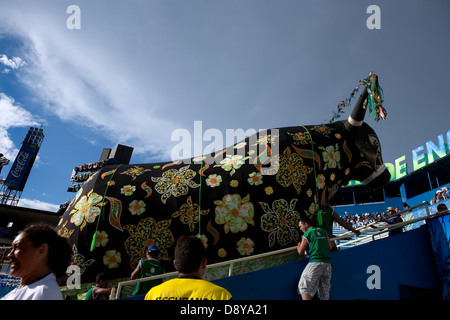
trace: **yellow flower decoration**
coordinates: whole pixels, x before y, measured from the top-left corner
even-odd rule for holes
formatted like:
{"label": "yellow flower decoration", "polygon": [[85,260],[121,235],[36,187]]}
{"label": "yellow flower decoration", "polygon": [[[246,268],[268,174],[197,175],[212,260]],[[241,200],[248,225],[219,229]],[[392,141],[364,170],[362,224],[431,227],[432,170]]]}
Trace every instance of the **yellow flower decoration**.
{"label": "yellow flower decoration", "polygon": [[121,261],[121,254],[115,250],[108,250],[104,256],[103,257],[103,263],[105,266],[106,264],[109,269],[118,268],[119,264]]}
{"label": "yellow flower decoration", "polygon": [[254,207],[250,200],[250,194],[241,199],[240,195],[236,194],[228,194],[223,197],[222,200],[215,200],[213,204],[216,204],[215,213],[215,222],[218,224],[223,224],[225,233],[228,233],[230,230],[232,233],[243,232],[248,228],[248,224],[254,225]]}
{"label": "yellow flower decoration", "polygon": [[178,170],[174,169],[170,169],[164,172],[161,177],[151,177],[152,181],[157,183],[154,189],[160,194],[162,194],[161,201],[165,204],[167,200],[171,195],[177,197],[188,194],[189,188],[198,188],[200,185],[191,180],[196,176],[196,172],[192,170],[187,166],[183,167]]}
{"label": "yellow flower decoration", "polygon": [[160,251],[160,255],[161,259],[166,261],[170,259],[168,253],[167,248],[171,247],[174,243],[174,238],[170,229],[171,219],[165,220],[157,221],[151,217],[143,219],[136,225],[126,225],[122,228],[129,232],[130,236],[125,240],[124,245],[126,252],[130,257],[130,265],[133,269],[141,258],[145,256],[146,249],[153,244],[157,245]]}
{"label": "yellow flower decoration", "polygon": [[132,180],[135,180],[137,176],[138,176],[148,171],[151,171],[151,169],[144,169],[143,167],[135,166],[131,168],[130,168],[124,172],[120,173],[123,174],[128,175],[132,177]]}
{"label": "yellow flower decoration", "polygon": [[288,187],[292,184],[298,193],[296,194],[300,194],[302,185],[305,185],[307,177],[314,169],[303,165],[303,160],[301,156],[296,153],[292,153],[289,147],[284,150],[282,157],[280,155],[280,167],[276,177],[277,182],[284,187]]}
{"label": "yellow flower decoration", "polygon": [[255,243],[250,239],[252,238],[246,238],[242,237],[237,243],[238,248],[237,249],[239,253],[243,256],[247,255],[251,255],[254,251],[254,247]]}
{"label": "yellow flower decoration", "polygon": [[99,231],[96,232],[97,234],[95,246],[98,247],[102,246],[103,248],[106,245],[109,240],[108,238],[108,234],[104,231],[99,232]]}
{"label": "yellow flower decoration", "polygon": [[101,207],[106,203],[101,201],[104,198],[91,190],[87,195],[83,195],[79,201],[75,204],[74,208],[70,213],[71,217],[70,222],[80,227],[80,230],[83,230],[87,223],[93,223],[101,211]]}
{"label": "yellow flower decoration", "polygon": [[[180,210],[172,214],[172,218],[180,217],[180,221],[184,224],[187,224],[189,227],[189,231],[193,232],[195,228],[195,225],[199,223],[200,218],[199,213],[199,206],[197,203],[193,203],[191,197],[192,196],[189,196],[186,203],[181,205]],[[205,210],[201,210],[201,215],[206,215],[209,213],[209,209]]]}

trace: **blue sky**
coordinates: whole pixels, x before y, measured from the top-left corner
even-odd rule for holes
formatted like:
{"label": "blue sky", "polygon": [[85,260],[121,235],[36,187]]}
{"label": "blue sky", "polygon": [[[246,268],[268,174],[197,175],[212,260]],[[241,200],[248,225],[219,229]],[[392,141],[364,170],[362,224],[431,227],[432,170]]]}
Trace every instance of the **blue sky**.
{"label": "blue sky", "polygon": [[[98,160],[104,147],[114,147],[119,143],[134,147],[132,164],[170,160],[170,152],[177,142],[171,141],[172,131],[182,128],[192,131],[196,120],[202,121],[203,129],[259,129],[325,123],[331,119],[339,101],[347,98],[353,88],[372,71],[379,75],[388,116],[385,121],[366,120],[380,136],[385,162],[392,162],[404,154],[409,160],[412,150],[448,131],[448,85],[450,46],[448,36],[450,29],[450,2],[444,0],[390,1],[324,0],[320,1],[280,0],[239,0],[67,1],[1,0],[0,8],[0,150],[13,162],[29,127],[43,125],[45,138],[19,205],[55,211],[61,203],[72,199],[74,194],[67,192],[73,167]],[[378,5],[381,13],[381,29],[368,30],[366,9],[373,4]],[[71,4],[81,8],[81,29],[68,30],[66,22],[71,15],[65,12]],[[1,174],[5,178],[11,165],[3,167]]]}

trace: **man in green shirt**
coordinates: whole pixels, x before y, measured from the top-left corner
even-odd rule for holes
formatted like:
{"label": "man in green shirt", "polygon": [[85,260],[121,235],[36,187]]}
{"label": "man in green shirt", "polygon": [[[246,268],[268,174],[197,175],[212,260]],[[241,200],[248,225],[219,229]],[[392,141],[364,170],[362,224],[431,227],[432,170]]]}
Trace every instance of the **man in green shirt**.
{"label": "man in green shirt", "polygon": [[[314,215],[311,221],[311,225],[315,227],[321,227],[326,230],[329,237],[332,238],[333,236],[332,230],[333,226],[333,222],[335,221],[341,226],[350,231],[354,232],[356,236],[360,236],[361,232],[353,227],[351,223],[339,216],[339,215],[334,209],[334,208],[329,205],[325,205],[322,209],[318,210]],[[331,251],[339,250],[338,249],[334,241],[331,241],[332,247]]]}
{"label": "man in green shirt", "polygon": [[328,300],[329,298],[331,275],[331,257],[330,253],[331,247],[331,241],[327,234],[326,230],[320,227],[313,227],[308,217],[302,217],[299,223],[299,227],[303,233],[302,240],[298,245],[297,250],[300,255],[303,255],[308,247],[310,259],[301,276],[298,285],[298,292],[302,297],[303,300],[311,300],[312,296],[317,292],[320,300]]}
{"label": "man in green shirt", "polygon": [[[157,259],[159,254],[159,250],[156,245],[151,245],[148,249],[146,253],[146,259],[140,260],[136,268],[131,275],[131,279],[133,280],[152,276],[162,274],[165,272],[164,268],[159,264]],[[143,282],[138,282],[133,293],[133,296],[145,294],[153,287],[161,283],[161,278],[156,280],[152,280]]]}

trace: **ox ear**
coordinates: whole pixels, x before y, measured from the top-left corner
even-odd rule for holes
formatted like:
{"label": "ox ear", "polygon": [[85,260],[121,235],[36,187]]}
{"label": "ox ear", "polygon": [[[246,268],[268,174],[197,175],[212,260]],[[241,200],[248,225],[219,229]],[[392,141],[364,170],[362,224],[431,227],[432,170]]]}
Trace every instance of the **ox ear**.
{"label": "ox ear", "polygon": [[364,87],[364,91],[363,92],[360,96],[351,114],[345,123],[345,128],[346,126],[347,131],[351,131],[353,128],[361,126],[364,120],[365,115],[366,111],[366,107],[364,103],[368,96],[368,92],[367,87]]}

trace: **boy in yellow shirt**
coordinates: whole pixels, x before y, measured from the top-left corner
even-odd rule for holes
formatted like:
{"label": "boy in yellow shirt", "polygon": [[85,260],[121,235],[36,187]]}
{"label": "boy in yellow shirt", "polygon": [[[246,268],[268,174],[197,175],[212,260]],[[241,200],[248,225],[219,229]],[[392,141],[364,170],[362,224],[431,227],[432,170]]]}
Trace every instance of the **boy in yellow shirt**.
{"label": "boy in yellow shirt", "polygon": [[169,280],[159,285],[152,288],[145,296],[145,300],[229,300],[233,296],[225,289],[206,280],[202,279],[206,270],[207,260],[205,256],[205,247],[199,238],[194,236],[184,236],[178,240],[175,250],[175,256],[174,265],[180,274],[178,278]]}

